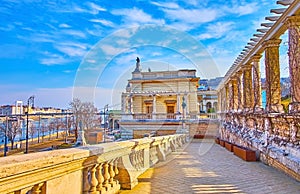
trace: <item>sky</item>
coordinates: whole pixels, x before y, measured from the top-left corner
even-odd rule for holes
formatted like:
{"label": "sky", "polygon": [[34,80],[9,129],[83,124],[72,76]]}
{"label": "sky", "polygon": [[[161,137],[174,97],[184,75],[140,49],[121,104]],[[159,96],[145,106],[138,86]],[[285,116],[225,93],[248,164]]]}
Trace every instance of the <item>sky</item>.
{"label": "sky", "polygon": [[265,16],[271,16],[270,9],[279,7],[274,0],[204,0],[200,1],[194,0],[185,1],[177,0],[172,1],[156,0],[117,0],[113,1],[51,0],[0,0],[0,63],[1,67],[0,76],[0,105],[7,104],[12,104],[17,100],[22,100],[25,104],[30,96],[35,95],[35,105],[41,107],[49,107],[68,108],[71,101],[77,95],[94,102],[99,109],[108,103],[111,109],[119,109],[121,101],[120,97],[127,84],[127,80],[131,78],[131,72],[135,69],[136,57],[140,58],[143,71],[160,71],[182,69],[197,69],[197,74],[201,79],[223,76],[250,39],[264,21]]}

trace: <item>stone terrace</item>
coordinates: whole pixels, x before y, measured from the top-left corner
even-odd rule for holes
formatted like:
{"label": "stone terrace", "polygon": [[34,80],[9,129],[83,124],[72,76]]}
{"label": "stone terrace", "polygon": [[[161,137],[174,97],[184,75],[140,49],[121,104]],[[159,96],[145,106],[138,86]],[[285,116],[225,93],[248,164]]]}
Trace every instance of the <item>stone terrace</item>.
{"label": "stone terrace", "polygon": [[154,194],[165,193],[257,193],[300,193],[300,183],[272,167],[265,165],[261,162],[246,162],[234,155],[219,145],[205,139],[202,143],[193,141],[185,149],[171,154],[168,158],[166,162],[157,164],[155,168],[151,168],[140,176],[138,185],[132,190],[122,191],[121,194],[132,193],[142,194],[149,193],[156,193]]}

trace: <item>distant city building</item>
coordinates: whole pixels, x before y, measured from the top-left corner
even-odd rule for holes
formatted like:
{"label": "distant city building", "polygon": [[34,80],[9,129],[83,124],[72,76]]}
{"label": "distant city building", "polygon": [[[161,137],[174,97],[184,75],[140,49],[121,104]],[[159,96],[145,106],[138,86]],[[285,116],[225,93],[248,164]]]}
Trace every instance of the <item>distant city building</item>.
{"label": "distant city building", "polygon": [[23,102],[21,101],[16,101],[14,105],[4,105],[0,106],[0,115],[14,115],[23,114],[24,112]]}
{"label": "distant city building", "polygon": [[[136,61],[136,67],[132,74],[132,78],[127,82],[126,91],[122,93],[122,116],[119,122],[121,129],[123,138],[139,138],[146,134],[166,135],[181,132],[188,132],[194,134],[198,129],[198,120],[202,114],[199,113],[215,112],[217,105],[217,96],[215,91],[211,90],[208,86],[208,80],[201,81],[199,77],[196,76],[196,70],[192,69],[183,69],[175,71],[149,71],[142,72],[142,68],[139,57]],[[203,87],[202,90],[198,88]]]}
{"label": "distant city building", "polygon": [[137,59],[136,68],[132,74],[132,79],[129,80],[126,88],[126,92],[122,93],[122,111],[125,113],[129,113],[134,114],[135,117],[141,117],[142,113],[147,118],[165,117],[167,118],[174,119],[178,115],[185,117],[190,115],[199,113],[199,108],[197,105],[197,94],[198,82],[200,78],[196,76],[196,70],[189,70],[187,69],[175,71],[155,71],[141,72],[141,67],[139,59]]}
{"label": "distant city building", "polygon": [[[4,105],[0,106],[0,116],[11,115],[21,115],[25,114],[26,111],[27,113],[27,105],[23,105],[23,101],[16,101],[15,104],[11,105]],[[61,113],[70,112],[70,110],[60,109],[61,108],[45,107],[29,107],[28,113],[31,114],[37,114],[42,113],[40,114],[55,113]]]}

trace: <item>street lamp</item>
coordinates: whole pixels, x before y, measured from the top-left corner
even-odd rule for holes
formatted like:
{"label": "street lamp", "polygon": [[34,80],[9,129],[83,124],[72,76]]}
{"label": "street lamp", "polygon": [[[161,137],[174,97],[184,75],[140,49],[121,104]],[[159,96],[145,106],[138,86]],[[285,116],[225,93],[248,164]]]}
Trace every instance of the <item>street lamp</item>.
{"label": "street lamp", "polygon": [[103,109],[104,117],[104,144],[106,141],[106,115],[105,117],[106,113],[107,111],[108,113],[108,104],[104,106],[104,111]]}
{"label": "street lamp", "polygon": [[7,154],[7,138],[8,124],[8,117],[6,114],[6,122],[5,133],[4,148],[4,156],[8,155]]}
{"label": "street lamp", "polygon": [[26,127],[26,145],[25,154],[29,153],[28,152],[28,146],[29,148],[28,143],[29,136],[28,133],[29,131],[28,126],[29,122],[28,118],[29,120],[28,116],[29,112],[29,107],[31,103],[33,108],[34,106],[34,96],[30,96],[27,101],[27,111],[25,112],[26,116],[26,124],[27,122]]}

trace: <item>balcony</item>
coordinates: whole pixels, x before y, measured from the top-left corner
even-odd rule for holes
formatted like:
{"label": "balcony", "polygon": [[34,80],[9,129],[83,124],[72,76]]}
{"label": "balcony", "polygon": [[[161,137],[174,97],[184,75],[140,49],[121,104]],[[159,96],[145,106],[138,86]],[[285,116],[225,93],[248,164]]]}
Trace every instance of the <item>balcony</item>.
{"label": "balcony", "polygon": [[[139,121],[144,121],[142,122],[149,121],[153,122],[156,121],[176,121],[174,122],[182,121],[183,116],[182,114],[172,113],[165,113],[147,114],[142,113],[140,114],[123,114],[121,115],[122,121],[134,121],[132,120]],[[214,119],[218,119],[218,118],[216,113],[202,113],[198,114],[188,114],[184,120],[188,120],[186,121],[193,120]]]}
{"label": "balcony", "polygon": [[187,141],[187,135],[173,135],[150,138],[139,139],[128,141],[110,143],[94,145],[54,151],[12,156],[0,159],[0,193],[39,193],[43,194],[56,193],[70,193],[75,194],[86,193],[116,193],[121,189],[131,189],[138,184],[138,176],[160,161],[164,161],[167,155],[184,145]]}

